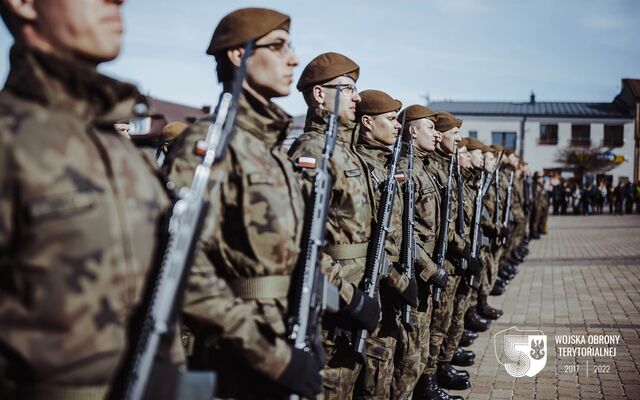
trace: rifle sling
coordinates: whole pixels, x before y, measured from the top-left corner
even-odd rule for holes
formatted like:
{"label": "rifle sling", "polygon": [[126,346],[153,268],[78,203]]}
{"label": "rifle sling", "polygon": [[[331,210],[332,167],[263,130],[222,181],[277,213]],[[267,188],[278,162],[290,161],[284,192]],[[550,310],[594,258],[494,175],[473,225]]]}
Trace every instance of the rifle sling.
{"label": "rifle sling", "polygon": [[334,245],[326,246],[323,252],[328,255],[334,260],[342,260],[363,258],[367,256],[368,243],[361,243],[359,244],[350,244]]}
{"label": "rifle sling", "polygon": [[265,299],[286,298],[288,294],[291,278],[290,276],[266,276],[247,278],[240,278],[228,282],[235,295],[245,300],[260,299]]}

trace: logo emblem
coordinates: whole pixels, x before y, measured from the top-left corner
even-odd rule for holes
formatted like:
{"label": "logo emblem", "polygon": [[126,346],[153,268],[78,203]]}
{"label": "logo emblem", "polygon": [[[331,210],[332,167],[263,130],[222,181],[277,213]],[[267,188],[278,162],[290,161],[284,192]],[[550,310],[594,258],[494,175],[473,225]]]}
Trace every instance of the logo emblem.
{"label": "logo emblem", "polygon": [[547,337],[541,330],[520,330],[516,327],[512,327],[499,332],[494,335],[494,348],[498,362],[504,366],[507,373],[515,378],[525,376],[534,377],[543,369],[546,364],[547,358]]}

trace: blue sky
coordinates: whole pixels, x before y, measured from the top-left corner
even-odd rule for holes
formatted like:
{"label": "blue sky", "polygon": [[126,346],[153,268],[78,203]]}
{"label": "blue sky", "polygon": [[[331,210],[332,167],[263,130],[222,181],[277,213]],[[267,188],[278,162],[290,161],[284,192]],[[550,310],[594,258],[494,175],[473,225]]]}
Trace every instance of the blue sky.
{"label": "blue sky", "polygon": [[[619,91],[621,78],[640,78],[640,1],[630,0],[350,0],[299,1],[129,0],[124,7],[126,29],[123,52],[117,60],[101,67],[104,73],[138,84],[143,92],[157,97],[195,106],[209,104],[216,99],[219,89],[215,79],[213,59],[203,54],[214,28],[223,15],[239,7],[258,6],[273,8],[292,16],[291,34],[300,60],[296,80],[307,62],[322,52],[337,51],[349,56],[362,67],[358,90],[373,88],[384,90],[405,103],[423,103],[426,94],[432,99],[526,101],[531,90],[535,91],[538,101],[611,101]],[[0,30],[0,81],[4,81],[8,68],[8,53],[12,40],[3,26]],[[289,112],[296,115],[304,112],[306,108],[300,94],[294,89],[289,97],[277,101]]]}

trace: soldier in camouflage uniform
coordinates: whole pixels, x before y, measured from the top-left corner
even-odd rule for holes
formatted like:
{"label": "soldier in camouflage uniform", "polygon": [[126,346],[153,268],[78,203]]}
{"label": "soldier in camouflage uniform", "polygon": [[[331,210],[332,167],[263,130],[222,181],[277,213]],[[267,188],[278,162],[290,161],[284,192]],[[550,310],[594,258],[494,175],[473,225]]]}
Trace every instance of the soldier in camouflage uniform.
{"label": "soldier in camouflage uniform", "polygon": [[[454,307],[450,326],[444,339],[438,361],[458,366],[469,366],[473,364],[476,355],[471,351],[464,350],[458,346],[464,330],[464,317],[471,301],[473,291],[469,284],[468,277],[472,272],[468,267],[461,279],[455,294]],[[470,243],[476,194],[479,183],[479,173],[472,168],[470,152],[467,147],[469,139],[463,139],[458,145],[458,161],[463,183],[463,193],[464,201],[460,202],[459,206],[463,207],[464,223],[464,236]]]}
{"label": "soldier in camouflage uniform", "polygon": [[[468,380],[469,374],[465,371],[457,371],[451,364],[440,358],[443,340],[449,329],[453,313],[454,300],[460,279],[460,272],[451,261],[460,257],[465,259],[475,267],[479,267],[481,262],[477,257],[471,257],[469,243],[455,232],[455,224],[457,217],[457,193],[455,179],[451,179],[451,198],[449,231],[445,265],[448,275],[447,289],[442,292],[439,308],[434,309],[430,329],[430,344],[429,357],[425,370],[426,375],[438,372],[437,380],[440,387],[452,389],[467,389],[470,385]],[[450,114],[441,112],[436,115],[435,120],[436,130],[441,133],[442,138],[433,154],[432,161],[429,165],[428,170],[434,177],[441,191],[446,190],[448,169],[451,158],[457,144],[460,140],[459,131],[462,121]]]}
{"label": "soldier in camouflage uniform", "polygon": [[366,329],[372,333],[377,327],[380,316],[380,308],[377,300],[369,298],[358,286],[363,277],[375,206],[374,189],[366,162],[355,148],[358,138],[358,129],[355,122],[357,105],[361,99],[355,87],[360,67],[347,57],[336,53],[323,53],[312,60],[305,68],[297,85],[309,107],[306,117],[304,132],[291,146],[289,154],[305,172],[303,176],[309,177],[323,153],[327,121],[334,107],[336,91],[340,93],[336,147],[328,167],[334,179],[329,205],[329,212],[325,237],[328,244],[324,250],[323,271],[340,292],[341,310],[337,315],[328,315],[325,319],[324,344],[329,357],[322,374],[326,399],[351,399],[362,364],[353,354],[353,346],[350,335],[355,329]]}
{"label": "soldier in camouflage uniform", "polygon": [[[225,157],[214,174],[220,182],[217,190],[212,194],[215,207],[211,209],[199,242],[202,251],[193,266],[190,287],[194,293],[188,296],[185,307],[185,321],[196,338],[191,364],[196,367],[213,367],[219,374],[220,386],[217,393],[222,397],[245,398],[281,398],[292,392],[312,398],[321,391],[320,364],[312,354],[293,348],[288,344],[286,327],[287,303],[291,274],[298,261],[304,220],[304,203],[300,185],[292,163],[281,146],[282,140],[286,137],[291,120],[290,116],[272,102],[272,98],[289,94],[293,71],[299,60],[290,48],[289,17],[274,10],[250,8],[234,11],[223,18],[217,26],[207,52],[216,58],[218,77],[228,91],[232,82],[233,72],[240,64],[245,42],[255,40],[255,49],[247,60],[247,75],[239,101],[235,130]],[[196,167],[201,161],[198,142],[204,139],[212,121],[208,119],[195,123],[179,138],[170,178],[178,187],[189,183]],[[219,287],[207,288],[207,281],[216,274],[225,280]],[[214,321],[207,312],[217,314]],[[209,222],[214,216],[217,220],[213,225]]]}
{"label": "soldier in camouflage uniform", "polygon": [[[0,99],[0,286],[0,398],[57,399],[102,399],[125,349],[129,319],[139,303],[146,278],[152,264],[161,220],[170,203],[160,182],[156,179],[151,160],[145,159],[129,140],[115,132],[114,123],[119,120],[136,118],[135,110],[144,112],[147,107],[136,87],[99,74],[96,69],[98,64],[116,58],[120,49],[120,2],[78,2],[74,0],[54,0],[32,3],[1,2],[0,12],[16,41],[10,52],[11,68]],[[177,341],[172,361],[180,362],[183,358]],[[68,35],[70,28],[78,34]]]}
{"label": "soldier in camouflage uniform", "polygon": [[[414,147],[414,162],[413,177],[415,184],[415,234],[419,255],[415,262],[415,272],[418,279],[418,306],[411,310],[412,330],[405,329],[401,324],[398,338],[398,345],[395,356],[395,367],[391,390],[391,399],[410,399],[415,389],[416,399],[428,393],[433,393],[445,396],[435,383],[432,376],[422,376],[429,353],[429,330],[432,310],[431,297],[431,285],[436,284],[441,288],[446,287],[447,273],[443,270],[439,270],[433,259],[436,240],[439,233],[440,215],[440,193],[437,189],[437,184],[431,174],[426,171],[430,156],[441,137],[435,129],[434,122],[428,118],[435,116],[435,112],[421,105],[411,105],[401,112],[399,119],[405,121],[403,142]],[[403,159],[402,170],[406,172],[406,159]]]}
{"label": "soldier in camouflage uniform", "polygon": [[508,280],[504,279],[504,274],[500,277],[502,263],[503,263],[505,252],[504,247],[501,243],[503,238],[508,234],[508,230],[503,225],[506,202],[508,181],[507,162],[507,157],[505,149],[499,145],[491,145],[495,153],[498,157],[502,151],[502,161],[497,159],[497,163],[501,161],[499,172],[494,178],[493,189],[496,189],[496,179],[498,182],[498,191],[493,190],[495,194],[494,201],[494,212],[492,216],[494,224],[497,213],[497,220],[496,227],[498,235],[493,239],[492,248],[493,258],[496,264],[496,277],[494,278],[494,285],[491,292],[492,295],[500,295],[504,293]]}
{"label": "soldier in camouflage uniform", "polygon": [[[400,329],[399,318],[402,304],[408,303],[414,308],[417,304],[417,283],[414,277],[410,281],[402,271],[399,262],[400,251],[402,243],[402,228],[403,204],[400,184],[405,176],[398,169],[395,177],[397,184],[390,221],[390,225],[385,244],[389,266],[388,275],[379,288],[382,310],[382,321],[380,327],[367,341],[365,349],[365,365],[356,388],[355,398],[389,400],[394,366],[393,360],[396,346],[396,338]],[[396,116],[402,104],[384,92],[376,90],[367,90],[360,93],[361,99],[357,106],[357,119],[359,126],[359,134],[356,150],[363,158],[367,164],[369,173],[375,184],[375,210],[381,207],[380,200],[382,187],[387,178],[389,164],[392,154],[390,146],[394,143],[401,127]]]}

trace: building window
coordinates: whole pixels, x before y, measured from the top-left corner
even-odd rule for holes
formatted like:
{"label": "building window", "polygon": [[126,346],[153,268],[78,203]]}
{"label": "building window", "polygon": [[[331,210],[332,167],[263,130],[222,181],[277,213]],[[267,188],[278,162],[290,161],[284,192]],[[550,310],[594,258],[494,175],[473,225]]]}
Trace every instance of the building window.
{"label": "building window", "polygon": [[492,144],[497,144],[515,150],[516,146],[516,132],[492,132]]}
{"label": "building window", "polygon": [[570,141],[571,146],[584,147],[591,147],[590,130],[590,125],[572,125],[571,132],[571,143]]}
{"label": "building window", "polygon": [[478,132],[474,130],[470,131],[469,132],[469,137],[473,138],[477,138]]}
{"label": "building window", "polygon": [[604,130],[604,134],[603,147],[624,147],[623,125],[605,125]]}
{"label": "building window", "polygon": [[539,144],[546,145],[558,145],[558,124],[540,124],[540,133]]}

